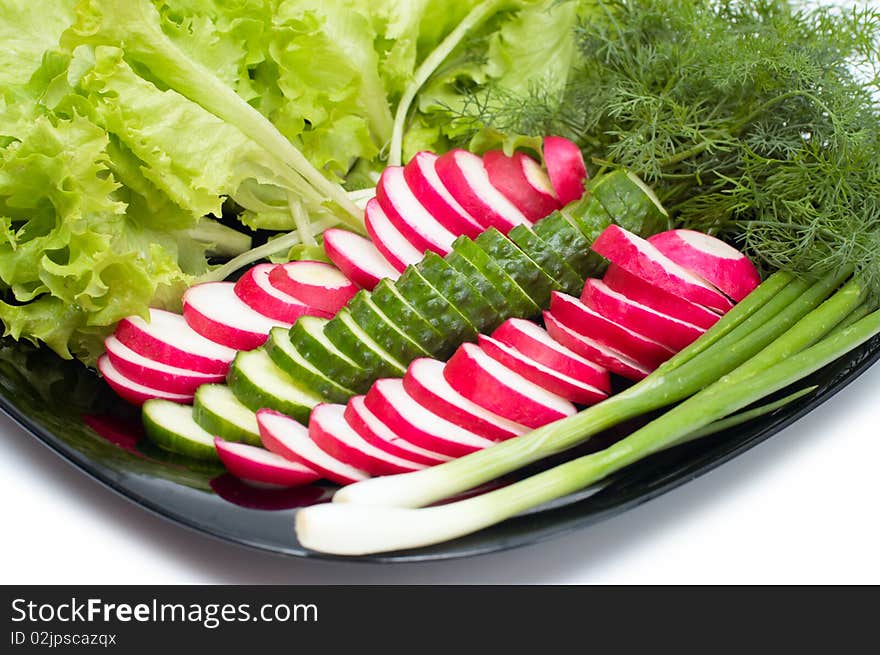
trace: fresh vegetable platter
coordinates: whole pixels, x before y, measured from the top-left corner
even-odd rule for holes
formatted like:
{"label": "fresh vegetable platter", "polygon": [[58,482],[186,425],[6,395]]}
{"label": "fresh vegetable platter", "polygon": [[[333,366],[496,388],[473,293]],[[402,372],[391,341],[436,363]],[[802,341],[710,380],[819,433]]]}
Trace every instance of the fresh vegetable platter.
{"label": "fresh vegetable platter", "polygon": [[[2,290],[4,408],[35,433],[104,482],[155,511],[215,535],[281,552],[390,559],[456,556],[526,543],[642,503],[764,439],[840,389],[876,359],[880,125],[876,91],[879,16],[870,10],[805,11],[781,2],[684,3],[675,1],[414,3],[402,15],[396,3],[57,1],[58,22],[34,33],[32,11],[8,0],[6,28],[19,24],[12,52],[31,67],[7,70],[0,138],[0,206],[7,228],[0,264]],[[304,73],[303,52],[326,77],[326,86]],[[733,59],[704,57],[726,39]],[[539,23],[555,37],[538,42],[526,32]]]}

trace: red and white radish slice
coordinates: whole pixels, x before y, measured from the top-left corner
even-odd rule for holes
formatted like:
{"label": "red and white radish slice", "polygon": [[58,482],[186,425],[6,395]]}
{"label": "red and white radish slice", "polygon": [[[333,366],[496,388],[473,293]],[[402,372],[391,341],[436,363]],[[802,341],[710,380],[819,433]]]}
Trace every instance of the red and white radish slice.
{"label": "red and white radish slice", "polygon": [[418,250],[422,252],[430,250],[444,256],[450,252],[452,243],[458,235],[451,232],[438,222],[434,217],[419,201],[405,180],[403,167],[394,166],[385,168],[376,189],[376,198],[389,220],[406,239]]}
{"label": "red and white radish slice", "polygon": [[365,225],[373,243],[385,259],[399,272],[403,272],[407,266],[418,263],[423,257],[424,253],[413,246],[390,221],[377,200],[373,198],[367,204],[365,215]]}
{"label": "red and white radish slice", "polygon": [[404,178],[416,199],[446,229],[456,235],[463,234],[475,239],[484,228],[461,205],[451,194],[440,179],[435,166],[439,155],[424,151],[416,154],[404,168]]}
{"label": "red and white radish slice", "polygon": [[544,201],[548,206],[552,204],[555,209],[561,208],[562,204],[557,197],[556,192],[547,173],[538,162],[526,155],[521,153],[517,153],[513,156],[517,157],[522,167],[526,180],[534,192],[544,197]]}
{"label": "red and white radish slice", "polygon": [[648,368],[655,368],[675,354],[672,349],[639,333],[615,321],[571,296],[556,292],[552,293],[550,311],[556,319],[575,332],[589,337],[624,355]]}
{"label": "red and white radish slice", "polygon": [[458,393],[449,383],[444,376],[444,363],[437,360],[426,358],[418,358],[411,363],[403,379],[403,384],[408,394],[431,412],[469,431],[494,441],[508,439],[530,431],[527,426],[511,421],[488,410]]}
{"label": "red and white radish slice", "polygon": [[741,252],[718,238],[696,231],[684,229],[677,229],[654,235],[647,240],[669,259],[705,279],[736,301],[740,301],[744,298],[761,283],[760,275],[752,262]]}
{"label": "red and white radish slice", "polygon": [[581,198],[585,192],[585,185],[588,175],[583,156],[577,145],[565,138],[554,136],[548,136],[543,139],[543,154],[549,177],[560,203],[564,205]]}
{"label": "red and white radish slice", "polygon": [[146,386],[125,376],[114,367],[108,355],[100,356],[97,362],[97,368],[107,383],[120,397],[133,404],[139,406],[148,400],[156,398],[189,405],[193,399],[193,394],[179,394],[163,391]]}
{"label": "red and white radish slice", "polygon": [[530,221],[537,221],[547,216],[560,206],[556,198],[546,193],[539,193],[526,176],[522,159],[530,159],[522,153],[516,153],[512,156],[506,155],[502,150],[487,151],[483,156],[484,164],[491,184],[510,200]]}
{"label": "red and white radish slice", "polygon": [[281,487],[290,487],[308,484],[320,479],[321,475],[312,469],[297,462],[292,461],[262,448],[242,443],[228,442],[215,436],[214,443],[221,461],[230,473],[240,479],[257,483],[275,485]]}
{"label": "red and white radish slice", "polygon": [[702,328],[708,329],[720,319],[720,315],[705,307],[671,294],[631,274],[616,264],[611,264],[603,277],[603,281],[610,289],[627,297],[636,302],[679,320],[694,324]]}
{"label": "red and white radish slice", "polygon": [[143,356],[127,347],[111,334],[104,342],[106,352],[115,369],[128,378],[160,391],[184,395],[193,394],[198,387],[204,384],[222,382],[226,379],[224,374],[208,374],[168,365]]}
{"label": "red and white radish slice", "polygon": [[607,369],[581,356],[552,338],[543,328],[528,320],[516,318],[512,318],[507,320],[492,333],[492,337],[514,348],[521,353],[562,374],[594,387],[604,392],[611,392],[610,374]]}
{"label": "red and white radish slice", "polygon": [[287,293],[271,283],[271,274],[280,267],[273,264],[259,264],[249,269],[234,285],[235,295],[249,307],[259,314],[270,319],[292,324],[301,316],[312,315],[330,318],[332,314]]}
{"label": "red and white radish slice", "polygon": [[395,280],[401,273],[390,264],[371,241],[359,235],[344,229],[332,228],[324,232],[324,250],[330,260],[356,285],[367,290],[372,290],[381,279],[388,278]]}
{"label": "red and white radish slice", "polygon": [[404,388],[402,380],[397,378],[384,378],[375,382],[365,397],[365,406],[393,432],[414,444],[453,457],[462,456],[490,446],[495,442],[478,435],[448,421],[428,410],[409,395]]}
{"label": "red and white radish slice", "polygon": [[616,225],[611,225],[605,229],[593,243],[592,250],[641,279],[670,293],[702,305],[725,312],[732,307],[732,302],[707,281],[672,261],[646,240]]}
{"label": "red and white radish slice", "polygon": [[148,322],[138,316],[132,316],[122,319],[117,326],[115,336],[122,344],[138,354],[165,365],[181,367],[202,373],[226,375],[237,350],[219,344],[202,336],[190,328],[182,315],[162,310],[150,308]]}
{"label": "red and white radish slice", "polygon": [[459,204],[484,227],[495,227],[505,234],[518,224],[532,224],[519,209],[491,184],[482,159],[476,155],[463,150],[453,150],[441,156],[436,163],[436,170],[442,182]]}
{"label": "red and white radish slice", "polygon": [[596,388],[569,377],[562,375],[551,369],[520,353],[515,349],[491,337],[479,335],[478,344],[485,353],[506,367],[519,373],[522,377],[563,398],[572,402],[584,405],[592,405],[606,398],[607,394]]}
{"label": "red and white radish slice", "polygon": [[187,323],[191,328],[206,338],[228,347],[240,350],[250,350],[258,347],[266,342],[270,330],[278,326],[288,328],[292,326],[291,322],[272,319],[254,310],[236,295],[233,282],[211,282],[199,284],[189,288],[183,295],[184,306],[183,313]]}
{"label": "red and white radish slice", "polygon": [[598,363],[614,373],[630,380],[641,380],[652,372],[651,368],[644,366],[620,353],[611,349],[596,341],[569,328],[559,321],[549,312],[544,312],[543,316],[547,331],[555,340],[582,356]]}
{"label": "red and white radish slice", "polygon": [[326,313],[330,316],[334,315],[358,292],[358,287],[336,267],[324,262],[302,260],[290,262],[276,266],[269,272],[269,281],[271,285],[307,305]]}
{"label": "red and white radish slice", "polygon": [[426,464],[421,464],[392,455],[369,443],[347,422],[344,416],[345,406],[325,403],[315,407],[310,416],[309,432],[315,443],[325,451],[338,459],[373,475],[384,475],[409,472],[426,468]]}
{"label": "red and white radish slice", "polygon": [[632,300],[623,295],[612,290],[600,280],[590,279],[585,284],[581,298],[585,305],[614,322],[632,330],[639,330],[641,334],[650,334],[653,340],[677,351],[683,349],[702,335],[706,330],[695,325],[678,320]]}
{"label": "red and white radish slice", "polygon": [[517,372],[496,361],[475,344],[465,342],[455,353],[444,368],[444,377],[456,391],[473,402],[499,415],[532,428],[536,428],[577,413],[575,407],[567,400],[531,382]]}
{"label": "red and white radish slice", "polygon": [[429,466],[449,461],[452,457],[413,444],[395,433],[381,421],[366,407],[364,395],[351,397],[345,408],[345,418],[348,423],[364,440],[383,451],[400,458]]}
{"label": "red and white radish slice", "polygon": [[257,412],[257,421],[262,442],[266,449],[292,461],[297,462],[315,471],[328,480],[344,485],[368,479],[369,474],[337,459],[320,448],[312,439],[307,428],[289,416],[273,410],[262,409]]}

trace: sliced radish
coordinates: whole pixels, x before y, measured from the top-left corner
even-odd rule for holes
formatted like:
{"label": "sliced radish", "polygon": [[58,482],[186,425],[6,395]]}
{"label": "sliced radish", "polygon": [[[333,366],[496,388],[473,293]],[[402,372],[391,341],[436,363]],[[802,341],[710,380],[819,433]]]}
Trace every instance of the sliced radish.
{"label": "sliced radish", "polygon": [[414,444],[453,457],[462,456],[490,446],[493,442],[444,419],[425,408],[407,393],[400,378],[384,378],[375,382],[365,397],[365,406],[393,432]]}
{"label": "sliced radish", "polygon": [[436,171],[437,154],[424,151],[416,154],[404,168],[404,177],[414,196],[435,219],[450,232],[457,235],[463,234],[475,239],[484,228],[474,219],[448,191]]}
{"label": "sliced radish", "polygon": [[444,256],[450,252],[452,243],[458,235],[451,232],[438,222],[434,217],[419,201],[405,180],[403,168],[398,166],[386,167],[380,178],[376,191],[376,198],[389,220],[406,239],[421,252],[430,250]]}
{"label": "sliced radish", "polygon": [[484,153],[483,158],[485,167],[491,184],[510,200],[526,217],[533,222],[545,217],[560,207],[558,200],[553,196],[546,193],[538,192],[535,187],[526,176],[523,160],[531,159],[524,154],[517,152],[512,157],[499,150],[494,150]]}
{"label": "sliced radish", "polygon": [[403,380],[404,387],[409,395],[430,411],[453,423],[476,434],[495,441],[515,437],[529,431],[527,426],[511,421],[488,410],[458,393],[449,383],[444,376],[444,363],[433,359],[419,358],[411,363]]}
{"label": "sliced radish", "polygon": [[104,342],[106,352],[115,369],[128,378],[160,391],[186,395],[193,394],[198,387],[204,384],[224,381],[226,375],[202,373],[161,363],[141,355],[126,346],[116,337],[111,335]]}
{"label": "sliced radish", "polygon": [[532,224],[518,208],[491,184],[482,159],[476,155],[463,150],[453,150],[441,156],[436,163],[436,169],[441,181],[461,206],[485,228],[494,226],[505,234],[518,224]]}
{"label": "sliced radish", "polygon": [[611,225],[605,229],[593,243],[592,250],[641,279],[670,293],[702,305],[724,312],[732,307],[731,301],[719,291],[705,280],[677,264],[661,253],[656,247],[646,240],[616,225]]}
{"label": "sliced radish", "polygon": [[531,186],[535,193],[545,197],[545,201],[548,205],[552,203],[555,209],[561,208],[562,204],[558,198],[547,173],[538,162],[530,157],[520,153],[516,153],[515,157],[519,157],[519,161],[521,165],[527,182]]}
{"label": "sliced radish", "polygon": [[551,369],[520,353],[515,349],[491,337],[479,335],[478,344],[485,353],[506,367],[517,372],[526,379],[557,395],[570,401],[584,405],[592,405],[606,398],[607,394],[596,388],[569,377],[562,375]]}
{"label": "sliced radish", "polygon": [[576,413],[576,408],[568,401],[528,380],[521,375],[496,361],[475,344],[465,342],[455,353],[444,368],[444,377],[456,391],[470,400],[497,414],[532,428],[536,428]]}
{"label": "sliced radish", "polygon": [[611,392],[609,373],[607,369],[583,357],[556,341],[542,328],[529,320],[512,318],[507,320],[492,333],[492,337],[514,348],[525,355],[546,366],[564,375],[571,377],[605,392]]}
{"label": "sliced radish", "polygon": [[735,248],[715,237],[694,230],[678,229],[656,234],[648,239],[659,251],[674,262],[698,275],[712,284],[736,301],[742,300],[761,283],[760,275],[752,262],[742,253]]}
{"label": "sliced radish", "polygon": [[309,434],[319,447],[340,460],[374,475],[384,475],[409,472],[422,469],[427,466],[391,454],[367,442],[344,418],[345,406],[336,404],[322,404],[315,407],[310,416]]}
{"label": "sliced radish", "polygon": [[309,429],[287,415],[267,409],[257,411],[257,420],[263,445],[270,451],[314,470],[327,479],[344,485],[370,478],[368,473],[340,461],[320,448],[309,436]]}
{"label": "sliced radish", "polygon": [[667,292],[631,274],[616,264],[611,264],[603,277],[603,281],[608,287],[638,303],[675,318],[707,329],[720,319],[720,315],[701,305],[696,304]]}
{"label": "sliced radish", "polygon": [[548,333],[558,342],[582,356],[596,362],[605,367],[610,371],[630,380],[640,380],[648,376],[653,371],[648,367],[644,366],[620,353],[609,348],[598,342],[567,327],[559,321],[549,312],[543,312],[544,320]]}
{"label": "sliced radish", "polygon": [[263,484],[268,484],[284,487],[290,487],[308,484],[320,479],[321,475],[314,470],[298,462],[294,462],[262,448],[241,443],[229,442],[215,436],[214,443],[221,461],[229,472],[240,479]]}
{"label": "sliced radish", "polygon": [[259,264],[249,269],[234,285],[235,295],[249,307],[259,314],[267,318],[292,324],[301,316],[312,315],[330,318],[332,314],[291,295],[272,283],[270,278],[280,267],[273,264]]}
{"label": "sliced radish", "polygon": [[324,232],[324,251],[330,259],[353,283],[362,288],[372,290],[381,279],[388,278],[393,280],[399,277],[400,272],[389,263],[370,240],[344,229],[332,228]]}
{"label": "sliced radish", "polygon": [[122,319],[117,326],[115,336],[122,344],[139,354],[150,359],[167,365],[180,367],[203,373],[225,375],[238,350],[221,345],[202,336],[189,327],[182,315],[162,310],[150,308],[148,322],[138,316],[132,316]]}
{"label": "sliced radish", "polygon": [[193,394],[179,394],[163,391],[146,386],[125,376],[114,367],[108,355],[100,356],[97,362],[97,368],[109,386],[121,397],[131,403],[139,406],[151,399],[162,399],[183,404],[191,403],[193,399]]}
{"label": "sliced radish", "polygon": [[589,337],[630,358],[648,368],[654,368],[675,354],[672,349],[637,332],[613,320],[569,295],[553,292],[550,309],[553,316],[567,327],[578,333]]}
{"label": "sliced radish", "polygon": [[702,335],[706,330],[695,325],[681,321],[632,300],[623,295],[612,290],[600,280],[590,279],[585,284],[581,299],[585,305],[614,322],[642,334],[650,334],[653,340],[677,351],[687,346]]}
{"label": "sliced radish", "polygon": [[423,258],[423,252],[414,247],[397,229],[390,221],[377,200],[373,198],[367,204],[365,215],[366,228],[375,246],[387,261],[399,272],[403,272],[407,266],[417,263]]}
{"label": "sliced radish", "polygon": [[548,136],[543,139],[543,153],[548,172],[548,174],[559,201],[564,205],[579,199],[584,195],[587,172],[582,153],[576,144],[565,138],[554,136]]}
{"label": "sliced radish", "polygon": [[269,281],[274,287],[308,305],[324,312],[329,316],[335,315],[358,291],[358,287],[335,266],[322,262],[303,260],[290,262],[274,267],[269,274]]}
{"label": "sliced radish", "polygon": [[187,323],[191,328],[203,336],[217,343],[240,350],[250,350],[258,347],[265,342],[271,329],[279,326],[287,328],[291,327],[291,322],[272,319],[254,310],[236,295],[233,282],[211,282],[199,284],[189,288],[183,295],[184,307],[183,313]]}

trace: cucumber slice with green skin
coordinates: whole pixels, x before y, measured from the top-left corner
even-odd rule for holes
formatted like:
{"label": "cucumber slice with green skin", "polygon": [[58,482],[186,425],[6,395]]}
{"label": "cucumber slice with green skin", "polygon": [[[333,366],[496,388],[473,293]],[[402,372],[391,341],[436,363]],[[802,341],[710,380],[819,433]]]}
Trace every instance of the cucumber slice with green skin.
{"label": "cucumber slice with green skin", "polygon": [[482,249],[507,272],[539,307],[546,307],[549,302],[551,292],[555,289],[555,282],[529,257],[500,232],[496,229],[490,228],[481,234],[474,242]]}
{"label": "cucumber slice with green skin", "polygon": [[601,177],[590,186],[590,197],[598,201],[617,225],[641,236],[649,236],[668,227],[668,216],[651,190],[637,177],[622,170],[616,170]]}
{"label": "cucumber slice with green skin", "polygon": [[[582,199],[559,210],[559,214],[568,220],[578,230],[588,243],[592,244],[605,229],[614,223],[611,217],[600,202],[590,194]],[[542,220],[539,224],[549,220],[552,216]]]}
{"label": "cucumber slice with green skin", "polygon": [[421,357],[428,357],[430,353],[413,340],[398,326],[375,305],[369,292],[361,291],[348,303],[348,308],[354,321],[371,337],[398,361],[405,363]]}
{"label": "cucumber slice with green skin", "polygon": [[294,380],[318,394],[328,401],[334,403],[343,403],[357,393],[338,384],[329,378],[320,370],[307,361],[298,351],[292,341],[288,330],[283,328],[274,328],[270,333],[265,348],[270,358],[274,363]]}
{"label": "cucumber slice with green skin", "polygon": [[142,419],[146,435],[154,444],[167,451],[193,458],[211,460],[219,460],[214,443],[214,435],[206,431],[194,421],[192,407],[161,399],[151,399],[144,403],[142,410]]}
{"label": "cucumber slice with green skin", "polygon": [[550,278],[554,280],[557,289],[573,295],[578,294],[583,287],[584,281],[569,265],[565,260],[531,229],[527,226],[521,225],[508,232],[508,238],[545,271]]}
{"label": "cucumber slice with green skin", "polygon": [[208,433],[228,441],[240,442],[260,446],[261,441],[255,413],[240,402],[228,386],[221,384],[209,384],[200,386],[196,392],[192,411],[195,422]]}
{"label": "cucumber slice with green skin", "polygon": [[456,256],[467,262],[492,283],[501,295],[500,299],[501,305],[495,305],[503,319],[513,316],[528,318],[539,315],[541,310],[512,277],[492,259],[473,241],[466,237],[460,237],[453,245],[453,253],[446,257],[450,264],[458,268]]}
{"label": "cucumber slice with green skin", "polygon": [[240,352],[233,362],[228,377],[228,385],[240,402],[253,411],[265,408],[273,409],[288,415],[302,423],[306,424],[312,408],[324,400],[321,396],[295,381],[274,363],[263,348],[250,351]]}
{"label": "cucumber slice with green skin", "polygon": [[444,259],[434,253],[428,252],[418,266],[419,270],[423,277],[449,301],[474,327],[477,332],[489,331],[500,324],[503,320],[490,302],[471,284],[469,279],[454,268]]}
{"label": "cucumber slice with green skin", "polygon": [[376,307],[406,334],[432,356],[437,356],[443,349],[445,338],[431,323],[411,306],[392,282],[386,279],[379,282],[371,293],[371,298]]}
{"label": "cucumber slice with green skin", "polygon": [[405,372],[406,365],[398,360],[380,345],[358,325],[347,308],[343,308],[337,315],[324,326],[324,334],[339,350],[363,367],[368,377],[369,382],[382,377],[401,377]]}
{"label": "cucumber slice with green skin", "polygon": [[544,241],[550,248],[566,261],[579,277],[582,285],[587,278],[601,274],[604,270],[605,260],[591,250],[592,241],[588,240],[581,232],[574,221],[568,217],[567,210],[552,214],[534,225],[533,229],[536,235]]}
{"label": "cucumber slice with green skin", "polygon": [[500,316],[506,311],[507,301],[502,293],[489,278],[472,263],[458,253],[453,251],[443,259],[453,268],[465,276],[473,287],[489,302],[496,314]]}
{"label": "cucumber slice with green skin", "polygon": [[299,318],[290,330],[289,336],[293,345],[301,356],[315,368],[319,370],[329,379],[333,380],[342,387],[364,393],[372,383],[372,374],[336,347],[324,333],[324,329],[329,320],[317,317],[305,316]]}

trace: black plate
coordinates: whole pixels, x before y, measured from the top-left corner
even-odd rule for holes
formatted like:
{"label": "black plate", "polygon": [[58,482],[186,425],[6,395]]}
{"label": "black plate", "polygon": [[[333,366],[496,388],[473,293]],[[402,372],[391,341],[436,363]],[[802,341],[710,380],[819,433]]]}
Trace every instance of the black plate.
{"label": "black plate", "polygon": [[[296,540],[292,522],[297,507],[328,500],[333,488],[316,486],[287,491],[259,489],[244,485],[214,467],[169,457],[140,438],[138,411],[121,402],[98,377],[77,363],[62,361],[50,352],[0,340],[0,408],[41,441],[101,483],[143,507],[177,523],[230,542],[293,556],[385,562],[441,560],[499,551],[536,542],[593,524],[636,506],[693,479],[758,444],[824,402],[880,359],[880,336],[797,385],[819,385],[817,391],[769,415],[735,429],[654,456],[624,470],[600,488],[581,493],[464,538],[427,548],[360,558],[340,558],[307,551]],[[592,439],[588,448],[596,449],[621,436],[631,425]],[[544,462],[529,472],[555,462]]]}

